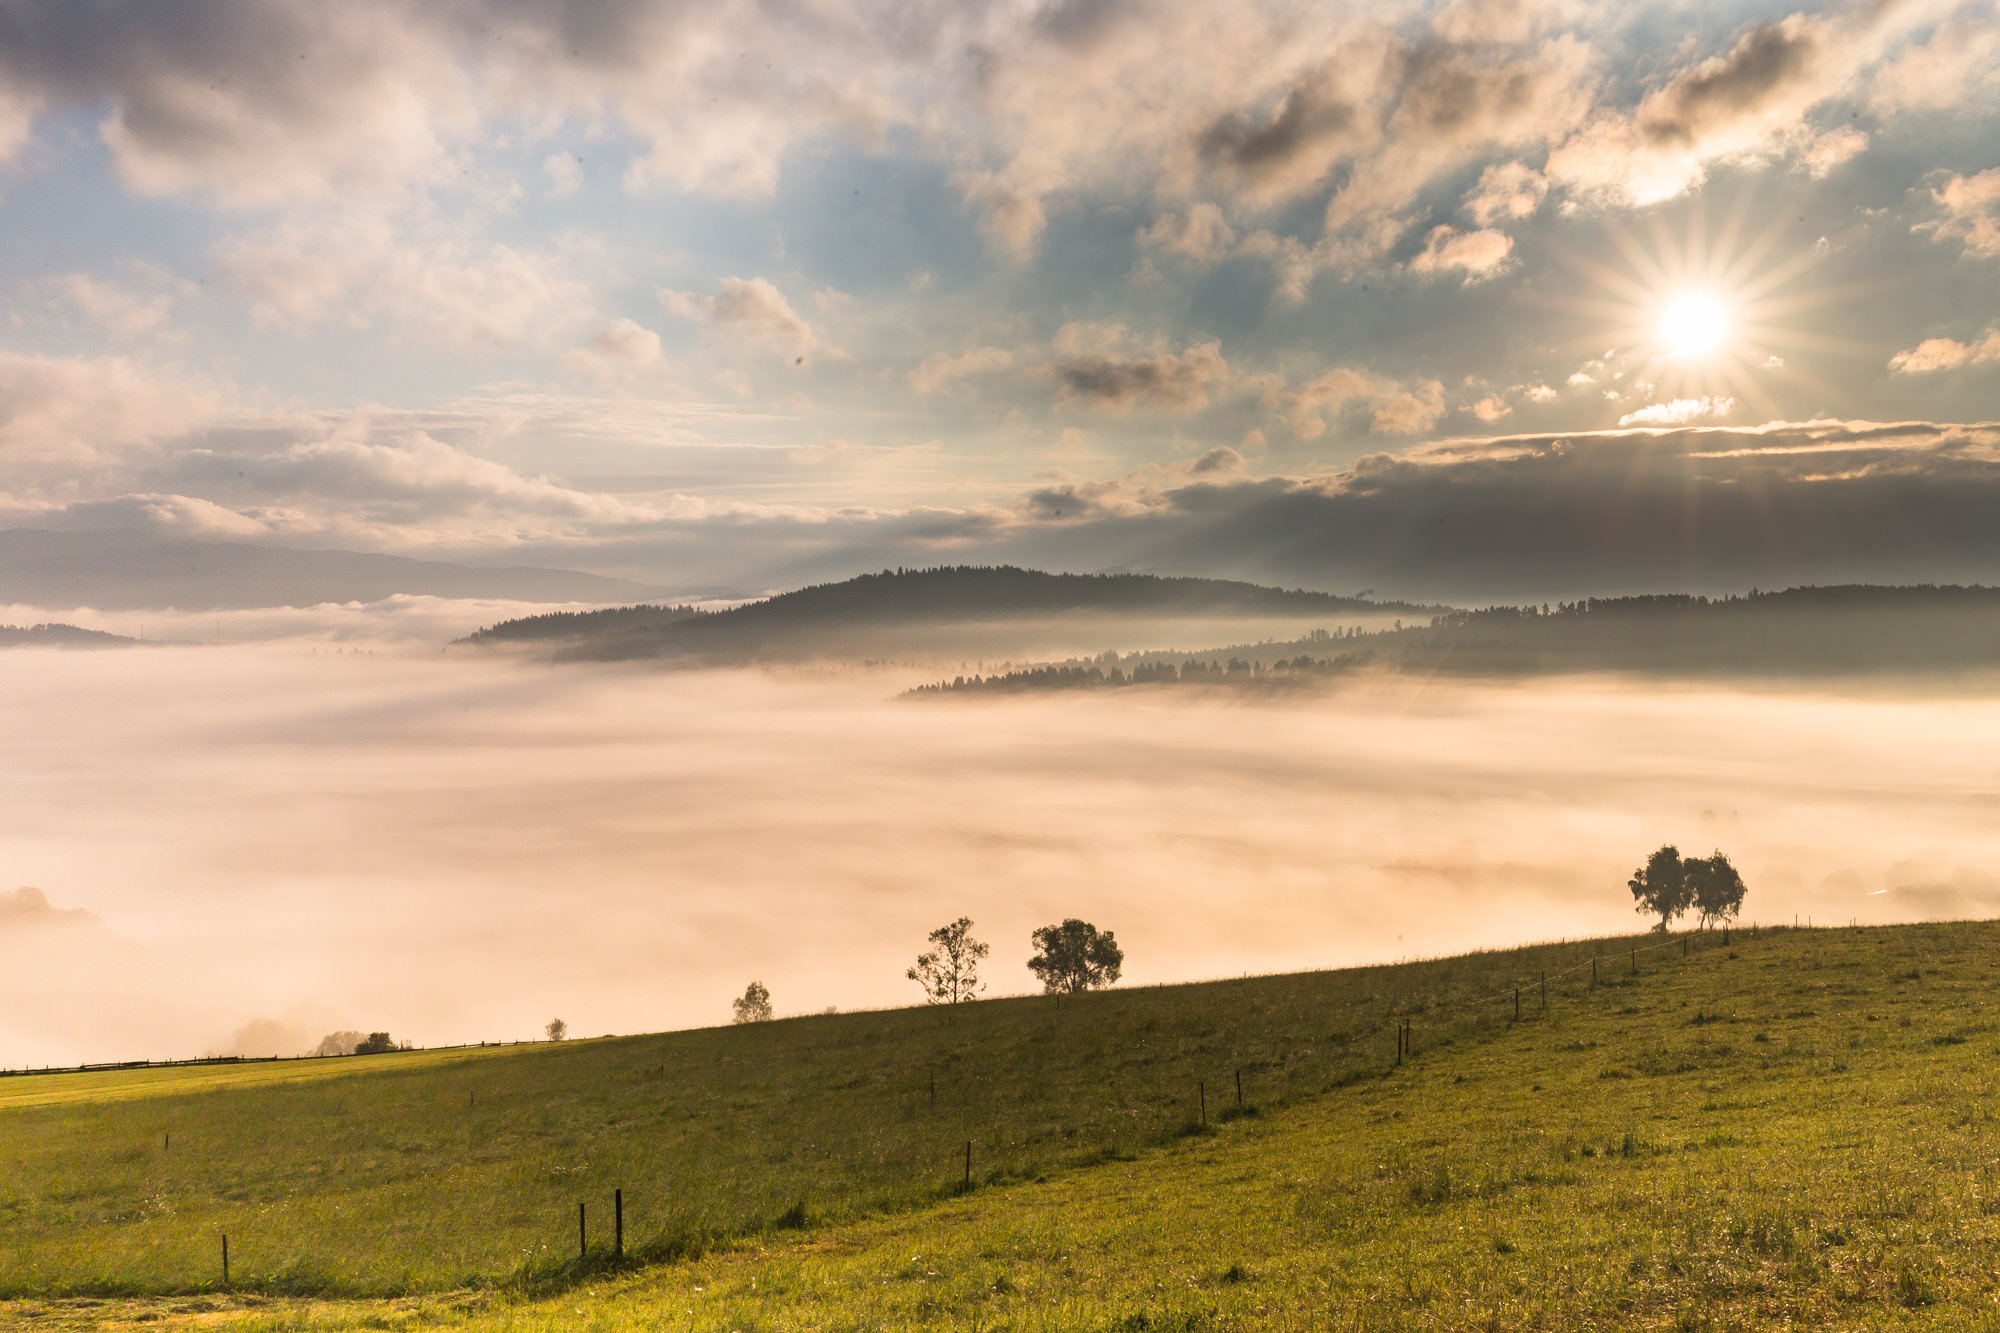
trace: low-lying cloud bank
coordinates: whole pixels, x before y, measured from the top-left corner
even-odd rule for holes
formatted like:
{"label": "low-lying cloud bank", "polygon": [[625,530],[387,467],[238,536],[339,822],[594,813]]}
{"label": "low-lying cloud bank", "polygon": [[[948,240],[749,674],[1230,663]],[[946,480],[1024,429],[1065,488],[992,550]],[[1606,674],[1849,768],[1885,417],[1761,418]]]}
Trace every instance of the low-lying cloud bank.
{"label": "low-lying cloud bank", "polygon": [[46,891],[0,896],[0,1066],[298,1048],[335,1029],[383,1030],[423,1043],[531,1037],[558,1014],[578,1036],[723,1022],[748,980],[763,979],[783,1013],[916,1001],[903,972],[932,927],[966,913],[991,943],[995,991],[1030,990],[1027,938],[1034,927],[1075,914],[1115,930],[1128,952],[1127,984],[1357,962],[1637,927],[1624,878],[1660,842],[1733,856],[1761,919],[1891,920],[2000,911],[1995,803],[2000,696],[1906,697],[1639,688],[1584,680],[1492,687],[1395,676],[1260,705],[1173,692],[935,704],[891,700],[906,677],[681,673],[390,654],[340,655],[245,647],[158,652],[0,654],[0,880]]}

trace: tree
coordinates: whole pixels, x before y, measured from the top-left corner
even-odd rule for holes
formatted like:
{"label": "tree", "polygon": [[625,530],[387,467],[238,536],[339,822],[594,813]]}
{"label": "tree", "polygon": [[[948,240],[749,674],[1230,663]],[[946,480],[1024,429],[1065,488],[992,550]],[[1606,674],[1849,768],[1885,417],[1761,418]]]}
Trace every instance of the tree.
{"label": "tree", "polygon": [[398,1048],[388,1032],[373,1032],[353,1047],[353,1054],[366,1055],[391,1052]]}
{"label": "tree", "polygon": [[1124,958],[1112,932],[1099,930],[1092,924],[1072,917],[1058,924],[1035,929],[1031,938],[1038,952],[1027,964],[1042,982],[1045,993],[1078,993],[1117,982]]}
{"label": "tree", "polygon": [[1683,871],[1689,887],[1688,896],[1701,924],[1705,926],[1731,921],[1740,911],[1747,889],[1739,873],[1724,854],[1718,851],[1707,858],[1689,860],[1683,863]]}
{"label": "tree", "polygon": [[774,1017],[769,990],[759,981],[753,981],[748,986],[743,996],[733,1000],[734,1022],[740,1024],[770,1020]]}
{"label": "tree", "polygon": [[564,1020],[555,1017],[546,1025],[545,1030],[548,1040],[558,1043],[566,1038],[567,1026]]}
{"label": "tree", "polygon": [[951,1005],[974,999],[985,986],[977,974],[977,964],[989,954],[991,946],[970,937],[971,919],[962,916],[955,921],[930,932],[929,941],[936,947],[921,955],[905,975],[923,987],[929,1003]]}
{"label": "tree", "polygon": [[1659,915],[1660,921],[1657,930],[1665,933],[1674,918],[1685,912],[1690,903],[1690,886],[1677,848],[1667,844],[1651,854],[1646,864],[1635,872],[1628,884],[1635,900],[1635,911],[1645,915]]}
{"label": "tree", "polygon": [[311,1054],[317,1057],[352,1055],[365,1039],[364,1034],[353,1030],[342,1030],[331,1033],[324,1037]]}

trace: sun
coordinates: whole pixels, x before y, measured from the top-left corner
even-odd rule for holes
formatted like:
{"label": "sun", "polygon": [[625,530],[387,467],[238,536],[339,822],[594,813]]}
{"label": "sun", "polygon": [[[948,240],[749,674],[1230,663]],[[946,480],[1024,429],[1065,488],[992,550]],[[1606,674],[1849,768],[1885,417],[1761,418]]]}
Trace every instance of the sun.
{"label": "sun", "polygon": [[1711,292],[1691,291],[1673,295],[1659,310],[1657,333],[1668,355],[1682,360],[1701,359],[1714,355],[1724,347],[1731,329],[1731,314],[1725,303]]}

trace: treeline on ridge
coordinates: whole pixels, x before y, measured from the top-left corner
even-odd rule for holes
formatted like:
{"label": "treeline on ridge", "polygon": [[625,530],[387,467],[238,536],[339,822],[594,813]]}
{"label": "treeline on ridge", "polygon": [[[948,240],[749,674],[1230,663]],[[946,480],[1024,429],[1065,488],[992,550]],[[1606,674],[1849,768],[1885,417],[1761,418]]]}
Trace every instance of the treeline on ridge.
{"label": "treeline on ridge", "polygon": [[1083,690],[1160,685],[1240,685],[1342,675],[1369,663],[1371,653],[1348,653],[1320,659],[1307,654],[1269,662],[1232,656],[1224,660],[1191,656],[1177,664],[1171,661],[1140,661],[1127,672],[1116,665],[1070,664],[1014,669],[991,675],[961,676],[905,691],[905,697],[954,693],[1004,694],[1062,690]]}

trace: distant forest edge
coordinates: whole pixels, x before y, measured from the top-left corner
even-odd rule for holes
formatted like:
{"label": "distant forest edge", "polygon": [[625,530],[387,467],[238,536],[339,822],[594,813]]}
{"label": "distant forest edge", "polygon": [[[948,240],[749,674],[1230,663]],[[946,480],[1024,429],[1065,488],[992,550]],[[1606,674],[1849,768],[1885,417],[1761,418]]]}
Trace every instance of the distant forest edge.
{"label": "distant forest edge", "polygon": [[21,647],[48,646],[72,648],[104,648],[137,645],[141,640],[103,631],[92,630],[64,623],[41,623],[31,626],[0,625],[0,647]]}
{"label": "distant forest edge", "polygon": [[[1653,595],[1443,612],[1425,623],[1382,630],[1314,631],[1302,639],[1230,646],[1194,652],[1106,653],[1094,659],[1004,668],[997,673],[957,677],[907,691],[908,696],[966,693],[998,694],[1158,685],[1262,686],[1349,674],[1367,666],[1412,672],[1500,676],[1594,671],[1689,675],[1829,675],[2000,669],[2000,589],[1982,587],[1845,585],[1726,596]],[[1315,656],[1331,641],[1347,649],[1333,656]]]}
{"label": "distant forest edge", "polygon": [[1047,573],[1010,566],[945,566],[922,569],[897,569],[804,588],[725,610],[705,611],[689,606],[635,606],[591,612],[555,613],[502,622],[467,637],[467,643],[567,643],[562,656],[580,660],[649,657],[729,657],[775,650],[804,649],[864,627],[1018,620],[1089,613],[1108,615],[1277,617],[1329,614],[1426,614],[1441,608],[1224,580],[1133,574],[1089,575]]}

